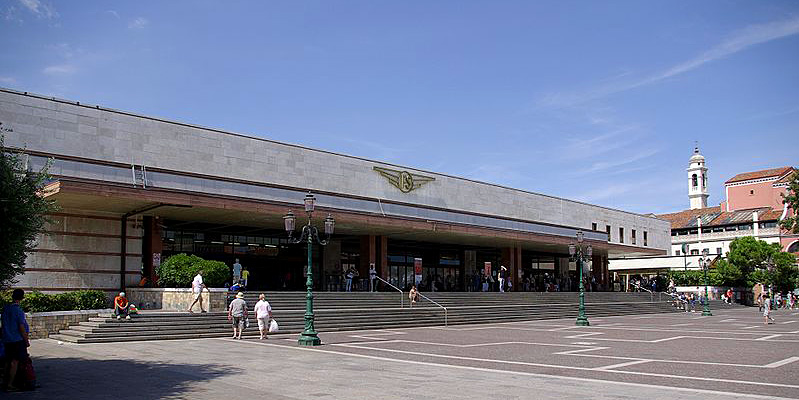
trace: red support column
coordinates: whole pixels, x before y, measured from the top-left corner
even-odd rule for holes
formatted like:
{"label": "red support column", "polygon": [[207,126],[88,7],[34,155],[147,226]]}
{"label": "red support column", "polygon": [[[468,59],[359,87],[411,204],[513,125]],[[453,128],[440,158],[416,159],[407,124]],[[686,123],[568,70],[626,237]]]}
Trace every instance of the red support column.
{"label": "red support column", "polygon": [[365,235],[360,237],[360,256],[358,269],[359,275],[359,279],[368,279],[368,274],[370,263],[376,263],[376,250],[375,235]]}
{"label": "red support column", "polygon": [[388,282],[388,276],[387,241],[387,236],[379,236],[378,239],[379,255],[380,259],[376,264],[377,271],[379,276]]}
{"label": "red support column", "polygon": [[144,277],[147,277],[151,285],[155,286],[158,278],[156,272],[156,267],[163,261],[161,256],[163,251],[162,230],[162,225],[159,217],[143,216],[143,227],[144,229],[142,243],[142,253],[144,269]]}

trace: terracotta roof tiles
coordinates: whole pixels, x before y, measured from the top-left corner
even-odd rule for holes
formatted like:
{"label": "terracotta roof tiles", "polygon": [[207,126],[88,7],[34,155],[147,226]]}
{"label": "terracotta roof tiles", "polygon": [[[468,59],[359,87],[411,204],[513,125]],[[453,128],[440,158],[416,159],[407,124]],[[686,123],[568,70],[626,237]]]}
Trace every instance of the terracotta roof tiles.
{"label": "terracotta roof tiles", "polygon": [[796,169],[794,169],[794,173],[789,173],[784,175],[782,178],[775,182],[775,184],[778,184],[789,183],[793,177],[793,175],[797,173]]}
{"label": "terracotta roof tiles", "polygon": [[732,178],[725,182],[725,184],[750,180],[757,179],[772,177],[781,177],[793,170],[793,167],[787,166],[782,167],[764,170],[743,173],[736,175]]}
{"label": "terracotta roof tiles", "polygon": [[698,227],[697,218],[701,219],[702,227],[706,227],[737,224],[748,223],[752,223],[752,212],[758,211],[758,221],[771,221],[778,220],[781,215],[781,210],[774,209],[767,207],[727,212],[721,211],[720,207],[708,207],[702,209],[686,210],[674,213],[658,215],[657,218],[671,222],[671,229],[675,229],[694,228]]}

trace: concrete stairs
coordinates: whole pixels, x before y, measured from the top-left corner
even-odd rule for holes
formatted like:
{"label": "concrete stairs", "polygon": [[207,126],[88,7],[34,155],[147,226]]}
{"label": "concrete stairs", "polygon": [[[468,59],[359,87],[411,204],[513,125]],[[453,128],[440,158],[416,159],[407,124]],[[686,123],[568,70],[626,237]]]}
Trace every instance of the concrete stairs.
{"label": "concrete stairs", "polygon": [[[445,313],[442,308],[424,299],[412,308],[408,308],[408,299],[404,298],[405,308],[400,308],[400,293],[378,292],[321,292],[314,295],[315,328],[320,332],[444,325]],[[231,335],[231,327],[224,312],[197,313],[152,311],[145,310],[128,321],[119,321],[107,315],[101,315],[59,332],[50,338],[77,343],[123,342],[128,341],[225,337]],[[506,293],[467,293],[440,292],[423,294],[446,308],[447,325],[453,325],[565,318],[577,318],[578,294],[573,292],[543,293],[522,292]],[[654,301],[649,293],[625,293],[595,292],[586,294],[586,310],[589,318],[602,316],[675,312],[674,308],[666,301]],[[300,333],[304,328],[305,292],[266,292],[267,299],[273,307],[273,315],[280,325],[280,333]],[[246,293],[245,298],[250,309],[250,328],[242,335],[247,337],[258,336],[257,323],[252,312],[258,293]]]}

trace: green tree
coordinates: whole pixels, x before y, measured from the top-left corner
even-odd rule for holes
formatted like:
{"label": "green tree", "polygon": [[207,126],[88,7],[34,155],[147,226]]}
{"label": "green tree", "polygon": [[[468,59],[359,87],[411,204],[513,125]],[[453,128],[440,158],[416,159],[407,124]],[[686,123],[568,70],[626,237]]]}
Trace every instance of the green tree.
{"label": "green tree", "polygon": [[739,286],[744,281],[744,272],[737,266],[732,264],[726,260],[720,260],[715,263],[715,268],[709,278],[715,286]]}
{"label": "green tree", "polygon": [[746,282],[748,287],[753,287],[755,284],[760,283],[764,284],[767,287],[772,284],[772,277],[770,273],[766,270],[762,269],[758,269],[751,272],[747,275]]}
{"label": "green tree", "polygon": [[778,252],[774,254],[772,261],[773,268],[771,272],[772,283],[776,291],[783,292],[787,292],[793,290],[797,287],[797,279],[799,279],[799,270],[796,265],[796,259],[795,254],[783,252]]}
{"label": "green tree", "polygon": [[695,270],[689,270],[685,271],[677,270],[669,271],[669,279],[674,279],[676,286],[693,286],[702,285],[704,281],[704,275],[703,271]]}
{"label": "green tree", "polygon": [[54,201],[41,196],[41,191],[44,185],[50,178],[47,172],[47,166],[38,172],[25,169],[21,161],[22,154],[9,151],[4,146],[3,137],[0,133],[0,287],[7,286],[15,282],[15,276],[24,273],[26,254],[34,249],[36,236],[42,234],[47,220],[47,214],[54,211],[56,207]]}
{"label": "green tree", "polygon": [[775,253],[779,252],[780,248],[778,244],[770,244],[764,241],[756,239],[753,237],[748,236],[734,239],[730,244],[730,249],[727,255],[727,261],[731,264],[737,267],[745,274],[746,274],[758,268],[765,268]]}
{"label": "green tree", "polygon": [[783,194],[783,203],[788,205],[793,211],[793,216],[787,217],[780,222],[780,226],[784,229],[792,233],[799,233],[799,173],[794,171],[787,190],[786,194]]}
{"label": "green tree", "polygon": [[796,266],[796,258],[793,254],[782,252],[779,243],[770,243],[750,237],[737,238],[731,242],[727,258],[728,263],[732,266],[739,268],[742,274],[742,279],[749,287],[757,283],[762,283],[768,286],[773,285],[776,290],[783,291],[792,290],[797,287],[799,276],[799,270]]}
{"label": "green tree", "polygon": [[162,287],[190,287],[192,281],[194,277],[200,270],[204,271],[203,280],[206,285],[210,287],[221,287],[230,276],[230,269],[225,263],[220,261],[206,260],[195,255],[189,255],[182,253],[171,256],[164,261],[156,270],[158,277],[158,284]]}

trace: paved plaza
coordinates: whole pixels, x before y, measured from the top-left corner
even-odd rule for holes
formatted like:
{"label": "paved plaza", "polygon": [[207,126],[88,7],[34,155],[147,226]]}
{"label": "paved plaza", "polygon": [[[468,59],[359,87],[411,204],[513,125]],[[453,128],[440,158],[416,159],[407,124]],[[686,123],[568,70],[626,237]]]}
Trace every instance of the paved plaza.
{"label": "paved plaza", "polygon": [[418,328],[326,333],[320,335],[325,345],[317,348],[297,347],[295,335],[274,335],[268,341],[217,339],[136,342],[111,344],[58,345],[54,340],[36,340],[31,349],[42,387],[36,392],[8,394],[8,398],[30,399],[83,398],[154,399],[163,398],[378,399],[549,398],[666,398],[670,399],[799,398],[799,312],[775,311],[775,324],[765,325],[755,307],[714,310],[714,317],[703,317],[698,313],[689,313],[593,318],[591,327],[575,327],[572,320],[553,320],[431,328]]}

